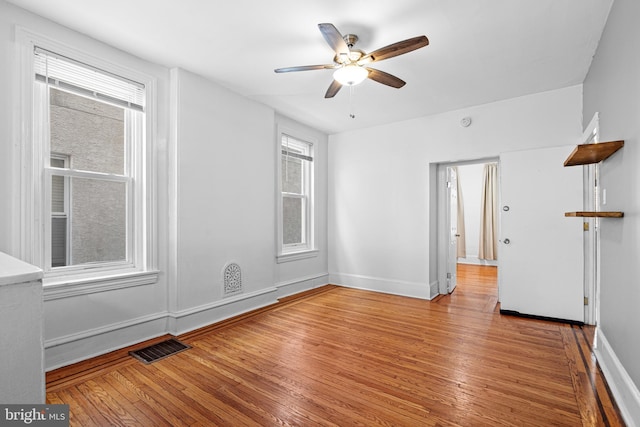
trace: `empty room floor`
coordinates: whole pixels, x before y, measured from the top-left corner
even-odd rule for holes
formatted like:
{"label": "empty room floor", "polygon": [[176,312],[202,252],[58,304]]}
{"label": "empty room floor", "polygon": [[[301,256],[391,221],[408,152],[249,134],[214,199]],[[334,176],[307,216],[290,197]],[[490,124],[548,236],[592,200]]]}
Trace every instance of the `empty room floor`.
{"label": "empty room floor", "polygon": [[498,425],[539,426],[624,425],[591,352],[592,327],[500,315],[498,308],[495,267],[460,266],[456,291],[429,301],[328,285],[284,300],[273,306],[177,337],[192,348],[147,365],[128,355],[129,350],[160,341],[158,339],[47,373],[47,402],[70,404],[71,425],[208,426],[469,426]]}

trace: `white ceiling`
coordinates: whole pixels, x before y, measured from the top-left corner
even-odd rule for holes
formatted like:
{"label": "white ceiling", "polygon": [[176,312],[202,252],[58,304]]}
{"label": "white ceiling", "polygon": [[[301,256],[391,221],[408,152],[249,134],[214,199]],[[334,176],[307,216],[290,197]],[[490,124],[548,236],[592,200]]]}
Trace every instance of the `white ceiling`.
{"label": "white ceiling", "polygon": [[[170,67],[180,67],[199,74],[245,96],[270,106],[285,115],[329,133],[333,133],[428,115],[582,83],[588,70],[613,0],[323,0],[311,1],[289,0],[234,0],[226,2],[203,0],[8,0],[9,2],[147,60]],[[401,40],[424,34],[430,39],[430,45],[410,53],[376,63],[371,66],[393,74],[408,82],[402,89],[394,89],[369,80],[356,87],[351,102],[348,88],[344,88],[332,99],[324,99],[324,94],[332,79],[332,70],[277,74],[273,70],[280,67],[332,63],[333,53],[316,26],[323,22],[333,23],[342,34],[353,33],[359,36],[358,48],[368,52]],[[356,119],[349,117],[352,100]]]}

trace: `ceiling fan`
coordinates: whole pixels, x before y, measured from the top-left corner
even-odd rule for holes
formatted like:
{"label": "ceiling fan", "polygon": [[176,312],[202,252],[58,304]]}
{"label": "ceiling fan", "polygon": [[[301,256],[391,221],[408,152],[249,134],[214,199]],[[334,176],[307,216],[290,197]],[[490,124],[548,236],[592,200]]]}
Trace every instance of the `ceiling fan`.
{"label": "ceiling fan", "polygon": [[424,35],[397,42],[367,54],[361,50],[353,48],[359,38],[353,34],[342,35],[333,24],[321,22],[318,26],[324,38],[335,52],[332,64],[287,67],[275,69],[275,73],[281,73],[314,70],[329,69],[335,70],[333,75],[334,79],[325,94],[325,98],[331,98],[335,96],[343,85],[352,86],[360,83],[367,78],[391,87],[400,88],[406,84],[402,79],[385,72],[364,66],[365,65],[404,54],[428,45],[430,40]]}

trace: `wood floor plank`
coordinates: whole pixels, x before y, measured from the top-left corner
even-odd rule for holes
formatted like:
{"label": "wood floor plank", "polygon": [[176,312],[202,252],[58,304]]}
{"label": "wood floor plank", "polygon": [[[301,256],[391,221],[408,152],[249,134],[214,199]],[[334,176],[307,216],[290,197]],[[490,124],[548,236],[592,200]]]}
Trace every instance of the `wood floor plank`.
{"label": "wood floor plank", "polygon": [[87,425],[88,426],[97,425],[87,414],[80,403],[74,398],[73,393],[74,389],[70,388],[63,390],[58,391],[60,392],[47,393],[47,403],[57,404],[60,403],[64,403],[69,405],[70,409],[69,417],[70,425],[79,426]]}
{"label": "wood floor plank", "polygon": [[[85,397],[89,402],[107,421],[109,425],[116,425],[135,426],[140,425],[140,421],[136,420],[127,409],[128,403],[118,392],[114,390],[101,380],[100,385],[92,379],[77,386],[78,390],[83,393]],[[105,389],[108,388],[109,392]]]}
{"label": "wood floor plank", "polygon": [[72,426],[115,425],[191,426],[196,425],[263,426],[457,426],[624,425],[592,352],[593,328],[499,314],[496,267],[459,265],[458,286],[453,293],[430,301],[332,286],[285,298],[278,303],[178,337],[193,348],[147,366],[127,356],[126,349],[47,374],[49,403],[70,403]]}

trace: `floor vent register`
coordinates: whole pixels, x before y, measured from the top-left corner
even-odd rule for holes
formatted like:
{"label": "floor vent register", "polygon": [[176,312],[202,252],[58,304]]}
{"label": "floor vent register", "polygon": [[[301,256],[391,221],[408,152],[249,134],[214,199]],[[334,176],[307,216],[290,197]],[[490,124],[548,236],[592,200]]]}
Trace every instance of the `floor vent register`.
{"label": "floor vent register", "polygon": [[192,347],[173,338],[138,350],[129,352],[129,354],[144,363],[149,364],[165,358],[191,348]]}

